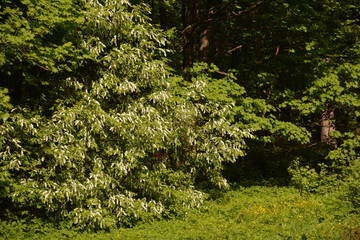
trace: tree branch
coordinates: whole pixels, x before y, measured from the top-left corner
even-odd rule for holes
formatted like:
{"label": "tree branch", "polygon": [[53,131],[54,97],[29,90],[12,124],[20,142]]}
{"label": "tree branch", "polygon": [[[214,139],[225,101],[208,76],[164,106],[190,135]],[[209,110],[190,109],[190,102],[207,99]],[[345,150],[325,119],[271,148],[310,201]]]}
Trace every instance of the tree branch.
{"label": "tree branch", "polygon": [[18,50],[32,62],[37,66],[46,71],[51,71],[51,70],[39,64],[35,61],[33,57],[29,56],[29,54],[25,52],[20,49]]}
{"label": "tree branch", "polygon": [[237,51],[236,50],[241,48],[245,46],[241,45],[238,45],[240,46],[237,46],[227,51],[227,53],[232,53],[233,51]]}

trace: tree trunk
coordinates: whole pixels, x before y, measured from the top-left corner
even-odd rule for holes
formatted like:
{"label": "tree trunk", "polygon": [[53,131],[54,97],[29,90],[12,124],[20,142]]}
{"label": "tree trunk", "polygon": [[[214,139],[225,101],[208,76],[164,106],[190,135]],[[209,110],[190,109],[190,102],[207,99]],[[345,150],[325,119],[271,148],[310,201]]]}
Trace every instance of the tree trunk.
{"label": "tree trunk", "polygon": [[360,125],[359,127],[360,123],[360,117],[359,115],[356,119],[357,123],[357,126],[355,130],[355,137],[360,136]]}
{"label": "tree trunk", "polygon": [[330,145],[332,145],[336,147],[336,139],[335,139],[331,136],[331,132],[335,131],[335,125],[334,120],[335,122],[335,117],[334,110],[332,109],[326,109],[326,110],[322,112],[321,117],[321,142]]}
{"label": "tree trunk", "polygon": [[199,20],[201,1],[195,1],[183,0],[182,3],[183,4],[182,8],[182,12],[183,16],[182,17],[184,30],[183,31],[183,67],[185,71],[190,66],[196,61],[195,57],[196,51],[195,52],[196,42],[196,37],[197,27],[195,26]]}
{"label": "tree trunk", "polygon": [[203,31],[202,32],[200,38],[199,58],[200,61],[207,62],[209,53],[210,30],[210,26]]}
{"label": "tree trunk", "polygon": [[185,71],[195,63],[200,61],[207,62],[211,62],[211,51],[210,51],[212,43],[211,40],[214,33],[212,30],[214,22],[213,23],[212,19],[216,13],[217,6],[220,6],[220,1],[216,0],[197,0],[199,1],[182,0],[182,7],[183,35],[183,67]]}

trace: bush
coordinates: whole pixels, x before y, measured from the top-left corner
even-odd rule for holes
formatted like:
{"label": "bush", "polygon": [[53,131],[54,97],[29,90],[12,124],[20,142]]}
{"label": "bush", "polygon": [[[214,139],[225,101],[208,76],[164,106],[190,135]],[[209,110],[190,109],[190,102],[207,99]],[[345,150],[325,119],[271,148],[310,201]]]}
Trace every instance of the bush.
{"label": "bush", "polygon": [[318,164],[318,171],[306,165],[302,165],[298,159],[294,160],[292,166],[288,169],[292,177],[293,184],[299,189],[304,192],[315,192],[323,194],[330,193],[334,194],[343,201],[351,203],[354,211],[358,212],[360,208],[360,155],[359,151],[360,141],[360,135],[356,138],[351,138],[344,141],[339,147],[334,150],[330,151],[326,159],[329,164]]}
{"label": "bush", "polygon": [[19,225],[9,225],[3,230],[8,232],[2,235],[14,239],[26,239],[25,235],[30,239],[114,239],[157,239],[161,240],[174,239],[241,239],[245,240],[252,239],[256,240],[279,239],[324,239],[329,240],[348,239],[354,240],[358,236],[356,231],[360,228],[359,215],[348,215],[349,205],[339,203],[337,198],[321,196],[313,194],[300,194],[297,189],[284,187],[280,188],[272,187],[253,186],[248,188],[241,188],[227,192],[220,198],[205,202],[201,209],[188,211],[186,215],[175,219],[149,222],[141,224],[131,228],[112,229],[108,232],[101,231],[96,233],[78,232],[63,227],[58,229],[45,225],[43,229],[39,229],[40,224],[35,222],[33,226]]}

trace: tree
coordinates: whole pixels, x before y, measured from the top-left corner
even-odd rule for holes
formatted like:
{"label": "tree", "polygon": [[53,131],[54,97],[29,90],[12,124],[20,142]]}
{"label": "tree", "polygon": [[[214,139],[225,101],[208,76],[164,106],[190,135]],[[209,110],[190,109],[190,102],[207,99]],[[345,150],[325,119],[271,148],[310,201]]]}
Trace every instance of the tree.
{"label": "tree", "polygon": [[[63,94],[63,79],[66,79],[77,67],[84,55],[77,47],[79,44],[79,26],[84,22],[82,5],[72,0],[64,0],[57,3],[42,0],[30,1],[10,1],[6,0],[2,2],[0,32],[0,75],[2,87],[8,88],[12,103],[30,107],[34,111],[43,111],[50,115],[51,108],[58,97]],[[41,87],[41,91],[37,90]]]}
{"label": "tree", "polygon": [[[168,52],[164,47],[166,41],[161,31],[150,24],[147,15],[148,8],[143,5],[132,5],[127,1],[87,1],[82,5],[84,21],[72,21],[70,25],[79,33],[73,43],[76,50],[74,69],[59,69],[59,80],[63,89],[63,95],[50,95],[53,102],[51,113],[33,112],[19,106],[0,128],[2,137],[1,168],[6,174],[11,188],[5,197],[11,197],[14,209],[26,209],[29,215],[45,216],[51,219],[65,219],[82,228],[106,228],[116,225],[132,225],[137,221],[172,214],[178,214],[188,208],[198,206],[204,198],[204,193],[194,187],[199,182],[226,188],[227,184],[221,173],[223,162],[232,161],[243,154],[244,143],[243,138],[252,137],[248,130],[244,131],[229,122],[232,101],[215,103],[206,93],[211,85],[212,79],[204,68],[195,69],[192,80],[184,84],[181,77],[171,75],[161,58]],[[41,44],[35,41],[31,44]]]}
{"label": "tree", "polygon": [[[336,90],[346,84],[345,77],[341,77],[339,84],[334,84],[331,76],[346,62],[356,67],[358,34],[357,26],[359,10],[355,1],[293,1],[289,0],[273,1],[227,1],[178,1],[177,4],[182,4],[183,27],[177,23],[180,17],[169,19],[167,28],[174,27],[183,30],[178,32],[178,39],[183,38],[183,64],[181,70],[187,72],[186,68],[199,61],[216,64],[220,70],[212,77],[219,78],[231,70],[236,79],[235,83],[244,87],[246,92],[237,99],[237,121],[244,126],[248,125],[257,130],[256,134],[261,141],[251,141],[249,161],[262,166],[269,164],[268,172],[271,168],[286,171],[292,155],[305,154],[310,151],[314,151],[313,157],[319,155],[319,159],[323,159],[327,154],[318,148],[321,142],[334,146],[335,141],[330,132],[347,124],[339,123],[347,119],[355,119],[357,115],[357,103],[348,108],[340,104],[323,101],[320,108],[319,95],[310,92],[317,88],[319,93],[326,89],[328,97],[339,98],[342,93],[353,95],[352,99],[356,99],[357,89],[345,87],[344,92]],[[271,164],[285,157],[280,156],[287,156],[282,169]],[[254,159],[258,155],[263,160],[275,155],[274,159],[270,159],[265,163],[258,164]],[[171,16],[177,15],[173,8],[165,8],[164,12]],[[319,84],[326,78],[327,85],[321,90]],[[349,81],[353,84],[356,77],[350,77]],[[343,111],[348,112],[342,118]],[[350,132],[354,128],[348,125]],[[336,120],[338,126],[334,126]]]}

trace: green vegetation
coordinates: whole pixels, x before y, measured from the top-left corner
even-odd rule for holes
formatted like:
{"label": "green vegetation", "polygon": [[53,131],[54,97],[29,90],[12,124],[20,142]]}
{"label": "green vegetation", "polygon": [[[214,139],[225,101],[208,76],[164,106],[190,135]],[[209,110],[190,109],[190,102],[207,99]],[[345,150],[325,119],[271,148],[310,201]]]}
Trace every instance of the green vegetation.
{"label": "green vegetation", "polygon": [[[0,208],[1,235],[6,238],[70,237],[136,238],[172,238],[323,239],[359,239],[360,187],[360,6],[357,0],[201,0],[195,1],[173,0],[154,1],[136,0],[1,0],[0,11]],[[260,182],[266,186],[242,188]],[[238,189],[229,186],[243,186]]]}
{"label": "green vegetation", "polygon": [[133,228],[123,229],[113,229],[107,232],[89,233],[83,232],[81,233],[64,229],[59,230],[36,223],[29,226],[20,224],[11,226],[2,225],[3,229],[14,232],[6,232],[2,239],[136,239],[245,239],[345,239],[358,239],[360,235],[360,224],[359,217],[348,213],[350,204],[338,201],[331,195],[321,196],[310,194],[303,195],[293,188],[253,186],[226,192],[221,198],[209,201],[199,210],[190,210],[184,215],[175,219],[143,223]]}

